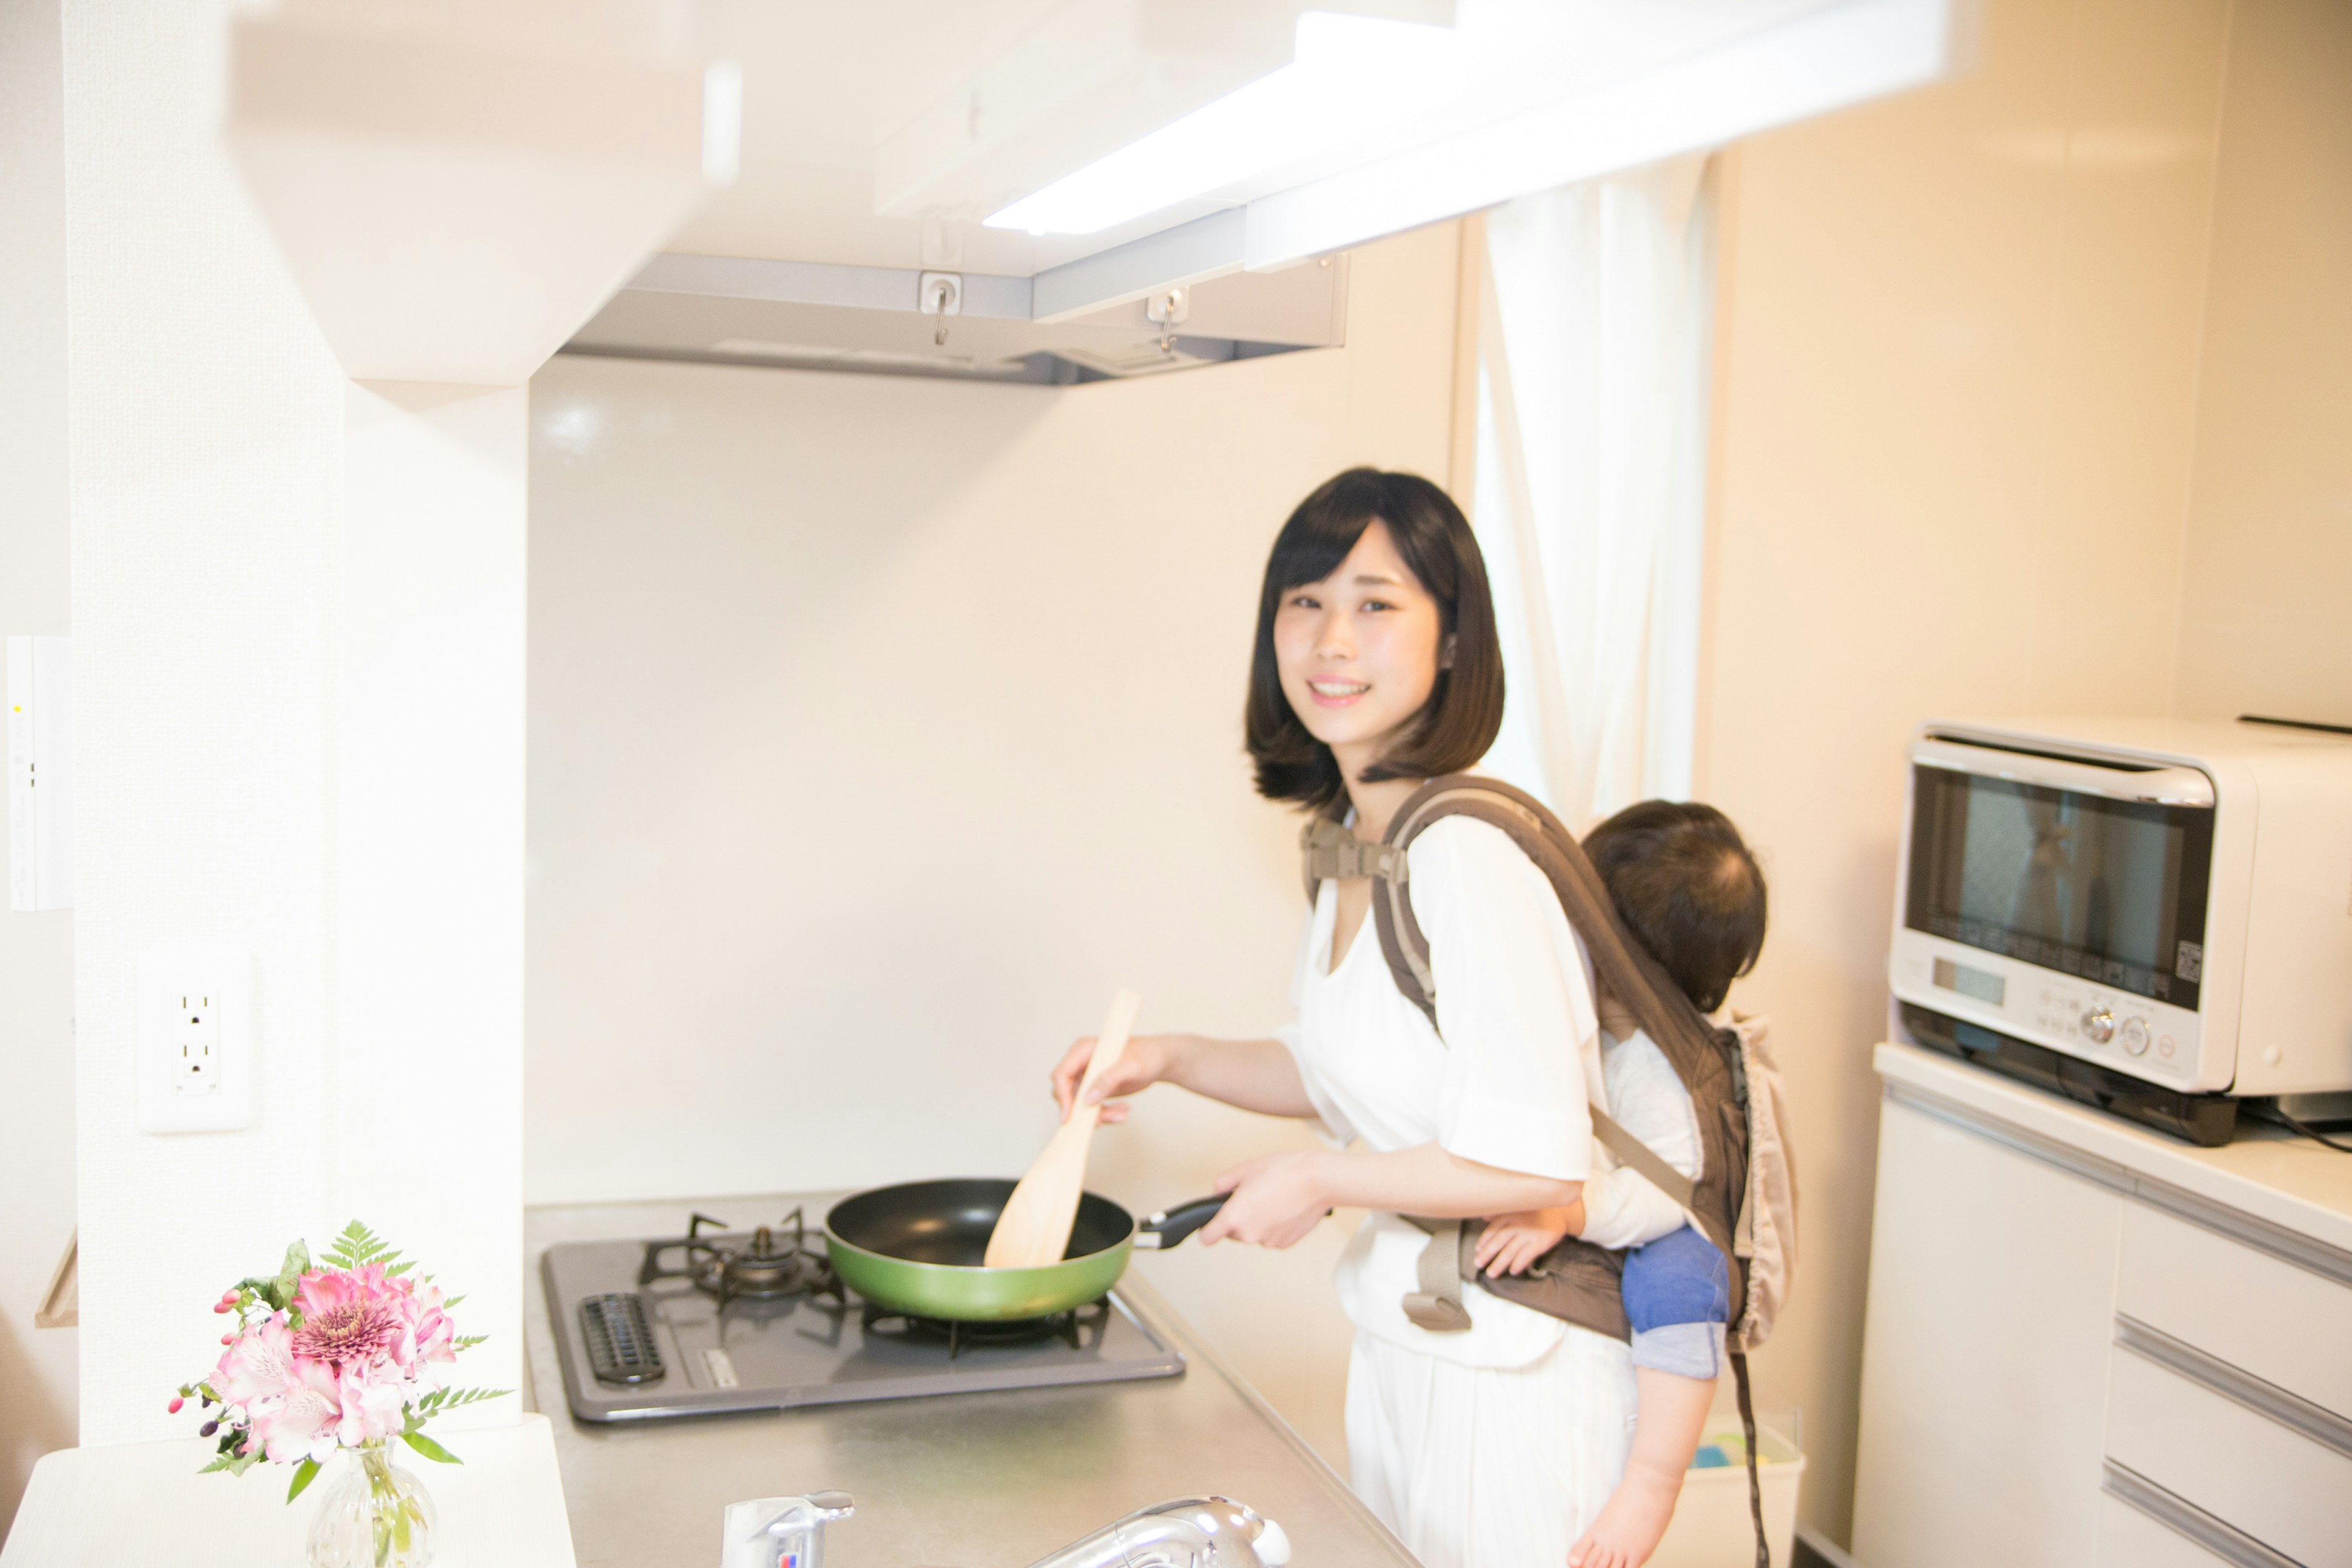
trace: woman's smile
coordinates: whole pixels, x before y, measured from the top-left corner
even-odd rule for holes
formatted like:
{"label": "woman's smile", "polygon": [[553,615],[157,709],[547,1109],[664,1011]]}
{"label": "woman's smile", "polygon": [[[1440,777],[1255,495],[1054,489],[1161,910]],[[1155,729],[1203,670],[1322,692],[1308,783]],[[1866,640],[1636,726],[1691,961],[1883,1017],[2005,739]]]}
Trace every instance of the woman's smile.
{"label": "woman's smile", "polygon": [[1370,690],[1370,683],[1328,677],[1310,677],[1307,682],[1311,700],[1319,707],[1329,709],[1349,707]]}

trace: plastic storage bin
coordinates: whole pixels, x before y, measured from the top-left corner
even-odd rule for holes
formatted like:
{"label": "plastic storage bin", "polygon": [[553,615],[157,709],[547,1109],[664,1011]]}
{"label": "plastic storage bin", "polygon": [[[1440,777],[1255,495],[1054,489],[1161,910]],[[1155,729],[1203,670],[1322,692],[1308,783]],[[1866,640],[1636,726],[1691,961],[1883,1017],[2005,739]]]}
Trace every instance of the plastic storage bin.
{"label": "plastic storage bin", "polygon": [[[1711,1417],[1703,1433],[1699,1453],[1704,1465],[1712,1445],[1725,1462],[1713,1468],[1694,1468],[1686,1475],[1673,1521],[1650,1563],[1650,1568],[1750,1568],[1755,1557],[1740,1424],[1734,1415]],[[1791,1561],[1797,1505],[1805,1460],[1796,1446],[1773,1427],[1759,1422],[1759,1475],[1766,1534],[1775,1568],[1785,1568]]]}

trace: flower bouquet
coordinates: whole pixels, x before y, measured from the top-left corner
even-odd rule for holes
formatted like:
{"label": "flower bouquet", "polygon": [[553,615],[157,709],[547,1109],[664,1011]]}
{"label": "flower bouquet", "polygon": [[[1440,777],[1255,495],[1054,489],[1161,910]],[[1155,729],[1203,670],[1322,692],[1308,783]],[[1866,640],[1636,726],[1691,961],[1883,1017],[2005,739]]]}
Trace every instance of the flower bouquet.
{"label": "flower bouquet", "polygon": [[294,1467],[287,1500],[300,1495],[340,1448],[355,1450],[359,1467],[332,1489],[309,1541],[313,1568],[364,1563],[371,1568],[422,1568],[431,1558],[432,1504],[414,1478],[390,1462],[388,1444],[396,1437],[425,1458],[445,1464],[461,1461],[421,1430],[429,1417],[507,1391],[447,1388],[442,1371],[482,1336],[458,1336],[446,1310],[457,1304],[356,1220],[341,1234],[317,1267],[302,1241],[292,1243],[276,1277],[246,1279],[222,1295],[213,1310],[236,1320],[216,1365],[205,1379],[179,1389],[168,1406],[175,1414],[194,1396],[207,1415],[199,1435],[218,1439],[217,1454],[204,1468],[240,1474],[263,1459]]}

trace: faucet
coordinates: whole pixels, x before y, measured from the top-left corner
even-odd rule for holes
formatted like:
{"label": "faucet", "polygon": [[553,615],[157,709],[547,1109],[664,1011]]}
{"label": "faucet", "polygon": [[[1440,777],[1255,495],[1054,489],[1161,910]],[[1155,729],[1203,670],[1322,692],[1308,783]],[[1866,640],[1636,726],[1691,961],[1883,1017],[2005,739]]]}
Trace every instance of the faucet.
{"label": "faucet", "polygon": [[1280,1526],[1245,1505],[1226,1498],[1209,1496],[1171,1500],[1134,1512],[1032,1564],[1030,1568],[1285,1568],[1290,1557],[1290,1546]]}
{"label": "faucet", "polygon": [[855,1510],[853,1500],[846,1493],[829,1489],[797,1497],[764,1499],[729,1506],[723,1524],[724,1541],[723,1568],[823,1568],[825,1524],[851,1517]]}

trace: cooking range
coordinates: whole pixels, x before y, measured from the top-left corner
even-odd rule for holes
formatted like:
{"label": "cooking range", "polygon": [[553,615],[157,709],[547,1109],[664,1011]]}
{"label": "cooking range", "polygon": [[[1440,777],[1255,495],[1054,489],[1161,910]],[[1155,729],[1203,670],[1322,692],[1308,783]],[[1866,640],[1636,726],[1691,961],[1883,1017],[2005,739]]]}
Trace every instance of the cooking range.
{"label": "cooking range", "polygon": [[826,1256],[822,1237],[798,1210],[746,1232],[698,1213],[680,1237],[557,1244],[544,1252],[541,1268],[570,1407],[584,1422],[611,1422],[939,1394],[1175,1376],[1184,1371],[1185,1358],[1146,1326],[1112,1291],[1071,1311],[1009,1321],[946,1321],[887,1310],[845,1287]]}

